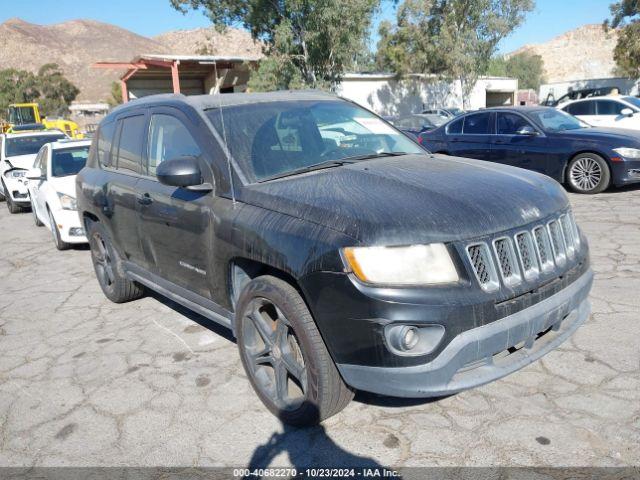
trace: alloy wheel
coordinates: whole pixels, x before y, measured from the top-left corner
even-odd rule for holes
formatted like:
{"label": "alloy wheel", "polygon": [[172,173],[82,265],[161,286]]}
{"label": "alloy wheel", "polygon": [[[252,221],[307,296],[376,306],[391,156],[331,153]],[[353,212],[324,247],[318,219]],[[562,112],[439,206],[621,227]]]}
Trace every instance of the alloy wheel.
{"label": "alloy wheel", "polygon": [[113,262],[108,249],[104,240],[99,234],[94,234],[92,243],[93,247],[93,253],[95,261],[97,274],[99,279],[105,286],[109,287],[114,283],[115,279],[113,264]]}
{"label": "alloy wheel", "polygon": [[602,178],[602,169],[596,160],[588,157],[580,157],[572,165],[570,173],[571,183],[577,188],[583,191],[587,191],[595,189],[599,184]]}
{"label": "alloy wheel", "polygon": [[279,408],[283,410],[295,410],[301,406],[306,398],[308,386],[307,370],[299,343],[290,323],[280,309],[270,301],[264,298],[254,298],[248,306],[242,323],[243,333],[242,337],[246,362],[258,388]]}

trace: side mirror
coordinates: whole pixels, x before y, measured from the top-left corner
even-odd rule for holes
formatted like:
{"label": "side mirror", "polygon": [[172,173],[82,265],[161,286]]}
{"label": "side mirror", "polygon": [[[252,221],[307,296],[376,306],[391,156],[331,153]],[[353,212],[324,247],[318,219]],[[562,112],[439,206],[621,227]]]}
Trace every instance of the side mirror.
{"label": "side mirror", "polygon": [[26,174],[26,178],[30,180],[43,180],[44,176],[40,168],[33,168],[29,170],[28,170]]}
{"label": "side mirror", "polygon": [[620,114],[624,116],[628,116],[630,117],[634,115],[634,111],[630,108],[629,109],[628,107],[621,110]]}
{"label": "side mirror", "polygon": [[530,136],[534,136],[538,135],[538,132],[532,127],[528,125],[522,127],[515,133],[518,135]]}
{"label": "side mirror", "polygon": [[156,175],[160,183],[170,186],[185,188],[189,188],[193,190],[212,190],[213,187],[207,183],[203,183],[203,180],[197,157],[180,157],[173,159],[167,160],[159,164],[156,170]]}

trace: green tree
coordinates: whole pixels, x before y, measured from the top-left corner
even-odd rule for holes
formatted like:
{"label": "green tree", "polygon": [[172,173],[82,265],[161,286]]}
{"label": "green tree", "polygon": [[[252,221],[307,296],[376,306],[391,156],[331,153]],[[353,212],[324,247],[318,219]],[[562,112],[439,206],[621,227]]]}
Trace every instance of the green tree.
{"label": "green tree", "polygon": [[0,70],[0,112],[5,112],[9,105],[13,103],[38,102],[42,116],[62,115],[68,111],[68,106],[76,97],[79,91],[69,80],[65,78],[57,64],[44,64],[36,74],[22,70],[10,69]]}
{"label": "green tree", "polygon": [[37,82],[40,93],[38,101],[42,116],[61,116],[68,112],[68,106],[78,95],[79,89],[66,78],[57,64],[52,63],[41,66],[37,74]]}
{"label": "green tree", "polygon": [[624,0],[610,5],[611,19],[605,21],[605,28],[619,28],[617,43],[614,49],[614,57],[617,67],[617,71],[624,75],[635,78],[640,77],[640,1],[636,0]]}
{"label": "green tree", "polygon": [[397,72],[434,73],[446,78],[459,80],[462,88],[463,102],[467,104],[468,98],[480,75],[486,72],[499,42],[521,24],[527,12],[533,10],[534,0],[405,0],[398,9],[396,25],[382,24],[380,33],[377,62],[378,66]]}
{"label": "green tree", "polygon": [[519,89],[531,89],[538,90],[541,84],[545,81],[544,74],[544,63],[541,56],[530,52],[523,52],[506,57],[502,56],[493,57],[490,61],[487,71],[487,75],[498,76],[505,76],[519,79],[518,80]]}
{"label": "green tree", "polygon": [[185,13],[188,9],[203,9],[216,27],[223,29],[227,26],[241,24],[251,32],[253,38],[264,42],[266,57],[252,76],[250,87],[256,90],[267,90],[287,88],[326,88],[338,82],[346,69],[350,67],[362,51],[363,39],[368,36],[373,16],[379,6],[380,0],[170,0],[173,7]]}
{"label": "green tree", "polygon": [[122,91],[121,83],[114,81],[111,85],[110,96],[107,100],[107,103],[112,107],[119,105],[123,102]]}

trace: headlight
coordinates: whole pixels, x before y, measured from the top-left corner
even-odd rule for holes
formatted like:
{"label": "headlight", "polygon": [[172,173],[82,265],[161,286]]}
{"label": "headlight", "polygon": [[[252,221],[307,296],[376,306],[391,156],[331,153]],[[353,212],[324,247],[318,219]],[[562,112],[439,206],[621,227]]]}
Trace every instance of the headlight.
{"label": "headlight", "polygon": [[613,149],[613,151],[626,158],[636,159],[640,159],[640,149],[631,148],[627,147],[621,147],[619,148]]}
{"label": "headlight", "polygon": [[343,258],[346,265],[362,282],[381,285],[421,285],[440,284],[457,282],[459,277],[450,255],[445,245],[441,243],[396,247],[350,247],[342,250]]}
{"label": "headlight", "polygon": [[27,172],[26,170],[20,170],[16,169],[18,170],[13,170],[9,171],[7,175],[10,177],[15,178],[24,178]]}
{"label": "headlight", "polygon": [[65,194],[57,192],[61,205],[64,210],[75,210],[77,209],[76,200],[75,198]]}

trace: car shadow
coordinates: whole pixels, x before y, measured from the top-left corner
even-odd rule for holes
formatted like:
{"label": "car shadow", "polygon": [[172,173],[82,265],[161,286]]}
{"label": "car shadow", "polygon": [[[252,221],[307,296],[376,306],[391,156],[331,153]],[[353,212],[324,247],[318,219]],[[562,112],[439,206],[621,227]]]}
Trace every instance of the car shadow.
{"label": "car shadow", "polygon": [[382,395],[361,391],[357,391],[354,400],[357,402],[373,406],[389,408],[402,408],[414,406],[425,405],[432,403],[437,402],[454,395],[454,394],[446,396],[421,398],[407,398],[393,397]]}
{"label": "car shadow", "polygon": [[626,192],[639,191],[640,189],[640,183],[635,183],[637,184],[624,185],[626,186],[619,187],[615,187],[615,186],[608,189],[601,193],[607,194],[611,194],[622,193]]}
{"label": "car shadow", "polygon": [[[274,432],[265,443],[257,447],[254,451],[247,467],[249,474],[243,478],[262,478],[260,469],[272,468],[281,466],[282,460],[278,459],[278,465],[273,465],[274,459],[285,452],[292,467],[296,470],[298,476],[316,478],[316,476],[329,476],[333,478],[354,478],[348,471],[340,471],[325,475],[320,470],[328,468],[349,469],[369,469],[379,472],[377,477],[384,477],[384,470],[391,472],[391,468],[386,467],[372,458],[351,453],[335,443],[329,436],[325,428],[322,424],[307,428],[291,426],[280,419],[282,423],[282,432]],[[316,469],[316,474],[307,471],[307,469]],[[266,470],[264,479],[270,473]],[[318,410],[314,406],[316,415]],[[393,478],[402,478],[398,475]]]}
{"label": "car shadow", "polygon": [[191,310],[179,304],[157,292],[147,289],[147,295],[192,321],[211,331],[213,333],[218,335],[235,344],[236,340],[230,329]]}

